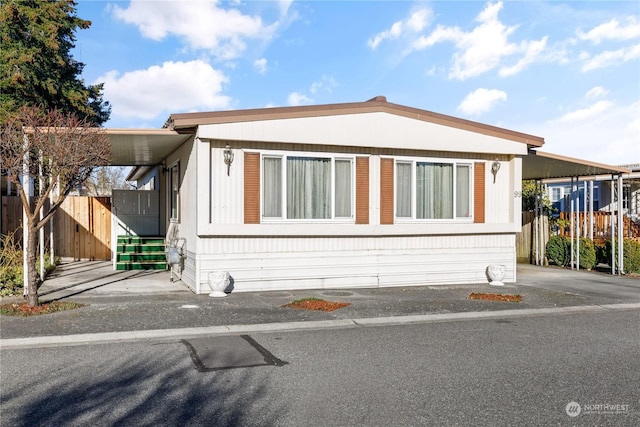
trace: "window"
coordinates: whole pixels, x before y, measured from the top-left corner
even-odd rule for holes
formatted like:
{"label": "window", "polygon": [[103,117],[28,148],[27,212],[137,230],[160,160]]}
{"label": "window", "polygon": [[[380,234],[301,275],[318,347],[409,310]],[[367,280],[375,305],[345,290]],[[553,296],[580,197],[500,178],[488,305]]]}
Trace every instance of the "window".
{"label": "window", "polygon": [[289,155],[278,156],[264,155],[263,162],[262,214],[264,218],[284,218],[292,220],[302,220],[319,219],[324,220],[353,218],[353,198],[354,194],[353,159],[349,158],[321,157],[312,157]]}
{"label": "window", "polygon": [[176,163],[169,168],[169,178],[170,198],[169,202],[170,210],[170,219],[178,219],[179,211],[179,190],[180,186],[179,179],[179,163]]}
{"label": "window", "polygon": [[472,175],[471,164],[451,162],[401,161],[396,161],[396,217],[402,219],[471,219],[472,205],[471,201],[472,189]]}

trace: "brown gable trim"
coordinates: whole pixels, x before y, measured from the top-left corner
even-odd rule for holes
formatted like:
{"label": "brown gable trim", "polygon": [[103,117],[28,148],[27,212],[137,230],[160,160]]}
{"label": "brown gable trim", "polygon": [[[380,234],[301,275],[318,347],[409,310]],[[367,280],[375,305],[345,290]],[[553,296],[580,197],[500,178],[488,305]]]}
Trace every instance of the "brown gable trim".
{"label": "brown gable trim", "polygon": [[356,224],[369,224],[369,157],[356,157],[356,213],[355,218]]}
{"label": "brown gable trim", "polygon": [[485,162],[476,162],[474,165],[474,195],[473,199],[474,213],[474,223],[485,223],[485,193],[486,189],[485,186],[486,182],[485,175]]}
{"label": "brown gable trim", "polygon": [[310,106],[282,107],[211,112],[172,114],[169,119],[175,130],[192,127],[200,125],[299,118],[383,112],[472,132],[506,139],[526,144],[533,147],[541,147],[544,143],[544,138],[442,114],[387,102],[385,97],[377,97],[365,102],[316,105]]}
{"label": "brown gable trim", "polygon": [[244,224],[260,224],[260,154],[245,152],[244,155]]}
{"label": "brown gable trim", "polygon": [[382,158],[380,161],[380,224],[394,224],[394,160],[390,158]]}

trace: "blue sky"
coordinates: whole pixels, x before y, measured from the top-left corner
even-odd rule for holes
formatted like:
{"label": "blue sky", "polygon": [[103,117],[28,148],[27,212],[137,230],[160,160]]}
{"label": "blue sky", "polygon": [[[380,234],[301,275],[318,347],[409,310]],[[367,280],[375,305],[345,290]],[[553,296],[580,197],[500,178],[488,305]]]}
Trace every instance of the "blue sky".
{"label": "blue sky", "polygon": [[111,102],[113,111],[107,128],[160,128],[171,113],[365,101],[375,96],[385,95],[388,101],[545,137],[544,151],[611,164],[640,163],[640,2],[636,1],[283,1],[99,1],[79,0],[77,16],[92,21],[91,29],[78,31],[74,57],[86,64],[83,77],[87,83],[105,82],[105,99]]}

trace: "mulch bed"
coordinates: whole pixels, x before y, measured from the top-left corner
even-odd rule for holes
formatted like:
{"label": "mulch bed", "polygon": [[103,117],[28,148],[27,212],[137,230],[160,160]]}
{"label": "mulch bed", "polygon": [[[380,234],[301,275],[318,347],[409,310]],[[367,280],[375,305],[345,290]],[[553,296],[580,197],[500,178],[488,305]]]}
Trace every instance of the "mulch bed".
{"label": "mulch bed", "polygon": [[71,302],[53,301],[47,303],[43,303],[37,306],[32,307],[27,303],[17,303],[17,302],[0,305],[0,315],[19,316],[23,317],[46,314],[83,307],[85,305]]}
{"label": "mulch bed", "polygon": [[471,293],[468,297],[468,299],[477,300],[483,300],[505,302],[519,302],[523,299],[521,295],[500,294],[492,293]]}
{"label": "mulch bed", "polygon": [[294,301],[283,306],[284,307],[300,309],[312,310],[330,312],[350,305],[350,303],[325,301],[326,300],[311,298]]}

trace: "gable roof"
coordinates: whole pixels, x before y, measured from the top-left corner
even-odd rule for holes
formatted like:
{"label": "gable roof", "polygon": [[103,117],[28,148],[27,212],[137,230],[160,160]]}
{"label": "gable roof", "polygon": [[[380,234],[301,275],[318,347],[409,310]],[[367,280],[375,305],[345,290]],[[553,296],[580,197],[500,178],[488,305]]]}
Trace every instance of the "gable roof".
{"label": "gable roof", "polygon": [[378,96],[365,102],[345,103],[305,106],[268,108],[207,112],[172,114],[169,119],[169,128],[181,133],[192,133],[198,125],[207,125],[300,118],[332,116],[382,112],[426,122],[504,139],[525,144],[530,147],[541,147],[544,143],[544,138],[455,117],[415,108],[387,102],[385,96]]}

